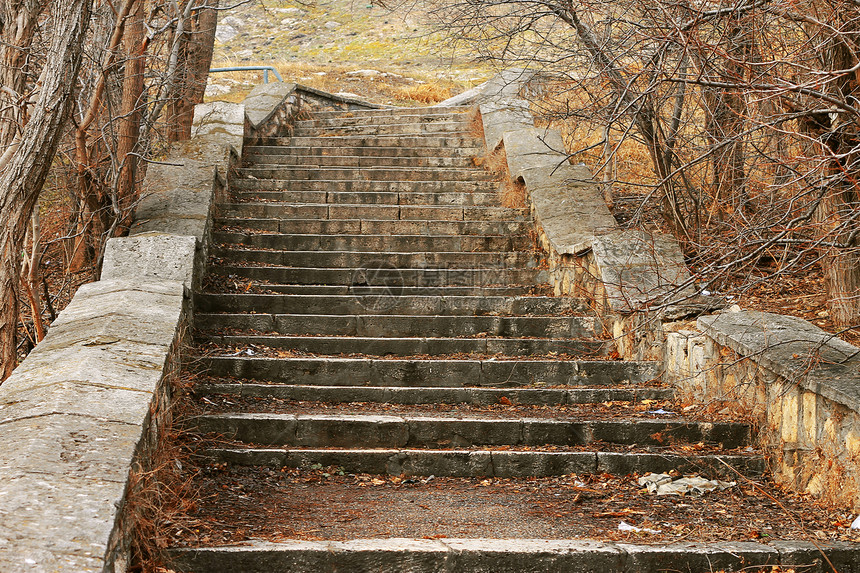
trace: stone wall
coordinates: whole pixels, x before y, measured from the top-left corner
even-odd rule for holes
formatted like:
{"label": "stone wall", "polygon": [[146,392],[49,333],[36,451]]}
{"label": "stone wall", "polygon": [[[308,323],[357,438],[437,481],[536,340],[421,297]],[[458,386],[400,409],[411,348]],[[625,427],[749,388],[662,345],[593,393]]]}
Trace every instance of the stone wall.
{"label": "stone wall", "polygon": [[738,309],[721,310],[722,301],[698,294],[676,242],[668,236],[618,228],[606,206],[599,185],[584,166],[571,165],[558,131],[535,128],[528,104],[520,95],[532,76],[520,69],[495,77],[477,98],[483,122],[488,152],[504,147],[511,179],[524,181],[540,244],[547,253],[555,294],[584,297],[603,320],[621,358],[661,360],[665,379],[675,385],[683,402],[707,403],[714,409],[751,422],[757,429],[758,441],[765,451],[776,480],[794,490],[807,492],[836,507],[860,507],[860,350],[798,318]]}
{"label": "stone wall", "polygon": [[191,317],[190,297],[201,279],[208,248],[213,203],[226,189],[226,173],[241,155],[244,134],[278,134],[299,105],[294,84],[268,84],[255,90],[244,104],[215,103],[196,106],[192,140],[173,145],[164,160],[149,166],[129,237],[108,240],[101,280],[81,287],[50,328],[46,337],[0,387],[0,571],[121,572],[128,568],[133,519],[126,510],[130,474],[149,470],[149,456],[170,416],[171,380],[176,374],[183,334]]}

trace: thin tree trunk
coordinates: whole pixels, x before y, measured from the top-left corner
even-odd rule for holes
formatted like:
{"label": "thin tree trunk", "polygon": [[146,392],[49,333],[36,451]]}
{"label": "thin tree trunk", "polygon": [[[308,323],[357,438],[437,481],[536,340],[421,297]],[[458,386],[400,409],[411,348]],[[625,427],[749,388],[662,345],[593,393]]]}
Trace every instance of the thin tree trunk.
{"label": "thin tree trunk", "polygon": [[[144,84],[145,49],[144,0],[128,0],[135,4],[130,13],[126,27],[123,45],[125,63],[120,114],[117,132],[117,149],[116,156],[120,164],[116,187],[120,209],[124,216],[129,212],[136,199],[136,184],[138,172],[138,157],[132,153],[137,149],[140,133],[140,107]],[[128,226],[128,221],[121,221],[118,227],[121,231]]]}
{"label": "thin tree trunk", "polygon": [[[0,310],[0,379],[7,378],[16,365],[16,334],[18,314],[18,298],[20,255],[28,223],[49,170],[62,134],[62,129],[70,114],[73,93],[81,63],[82,45],[88,24],[92,0],[53,0],[50,4],[52,26],[48,32],[49,45],[39,79],[39,89],[29,119],[20,136],[20,144],[0,173]],[[18,14],[5,11],[0,15],[6,23],[10,17],[18,18]],[[0,40],[5,40],[6,30],[4,26]],[[3,52],[14,48],[4,45]]]}
{"label": "thin tree trunk", "polygon": [[208,7],[196,11],[189,19],[187,32],[182,41],[184,46],[181,52],[185,65],[180,67],[182,75],[174,85],[175,95],[171,101],[171,125],[168,133],[170,141],[180,141],[190,138],[194,107],[197,103],[202,103],[213,54],[219,0],[208,0],[200,4]]}

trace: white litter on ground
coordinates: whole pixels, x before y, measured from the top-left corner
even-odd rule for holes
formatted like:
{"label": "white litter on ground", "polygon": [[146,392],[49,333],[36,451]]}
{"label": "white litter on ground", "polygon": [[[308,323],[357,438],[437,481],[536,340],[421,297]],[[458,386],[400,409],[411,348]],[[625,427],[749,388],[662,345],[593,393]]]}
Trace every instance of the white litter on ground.
{"label": "white litter on ground", "polygon": [[737,482],[726,482],[718,480],[707,480],[699,476],[692,476],[675,479],[667,473],[660,474],[650,473],[638,478],[639,485],[647,487],[648,492],[660,495],[703,495],[709,492],[719,490],[721,491],[737,485]]}

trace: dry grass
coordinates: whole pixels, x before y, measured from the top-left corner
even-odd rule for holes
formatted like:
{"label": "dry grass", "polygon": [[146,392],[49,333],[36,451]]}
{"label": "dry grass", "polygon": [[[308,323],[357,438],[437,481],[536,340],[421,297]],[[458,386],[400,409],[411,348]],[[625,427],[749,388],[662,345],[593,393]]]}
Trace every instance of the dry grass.
{"label": "dry grass", "polygon": [[474,163],[478,166],[482,166],[496,178],[500,183],[500,190],[502,206],[510,208],[523,208],[527,206],[527,202],[528,194],[524,183],[520,180],[513,180],[509,171],[504,146],[500,146],[494,151],[474,159]]}
{"label": "dry grass", "polygon": [[485,135],[481,111],[476,107],[471,114],[468,131],[470,136],[483,142],[485,141]]}
{"label": "dry grass", "polygon": [[435,104],[445,100],[452,96],[450,87],[446,87],[438,84],[419,84],[419,85],[403,87],[399,90],[404,100],[411,100],[426,104]]}
{"label": "dry grass", "polygon": [[194,383],[194,377],[185,372],[180,375],[178,357],[175,361],[177,367],[166,382],[171,388],[172,402],[165,406],[169,410],[163,418],[165,422],[157,433],[157,441],[144,466],[130,472],[127,501],[127,514],[133,522],[132,554],[134,562],[132,570],[147,572],[164,572],[165,550],[173,544],[177,535],[190,525],[187,516],[194,509],[196,494],[192,487],[193,472],[186,470],[190,463],[190,453],[185,446],[184,431],[173,422],[183,419],[187,402],[184,398]]}
{"label": "dry grass", "polygon": [[[468,83],[422,74],[400,75],[378,67],[380,74],[369,76],[349,73],[356,70],[356,66],[299,63],[288,61],[259,62],[260,65],[274,65],[286,82],[294,82],[331,93],[352,93],[371,102],[408,106],[432,105],[471,87]],[[221,72],[210,76],[209,83],[230,88],[231,92],[210,96],[207,100],[241,102],[251,89],[263,81],[263,71]],[[230,67],[257,64],[232,60],[222,60],[214,63],[211,67]],[[276,81],[274,75],[270,73],[270,81]]]}

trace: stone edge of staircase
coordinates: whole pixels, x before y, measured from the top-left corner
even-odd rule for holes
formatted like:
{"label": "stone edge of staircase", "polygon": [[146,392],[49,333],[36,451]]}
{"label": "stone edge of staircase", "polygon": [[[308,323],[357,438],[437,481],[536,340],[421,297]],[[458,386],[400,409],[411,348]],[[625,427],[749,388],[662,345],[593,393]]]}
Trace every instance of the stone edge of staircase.
{"label": "stone edge of staircase", "polygon": [[472,97],[481,112],[487,152],[504,148],[511,179],[525,182],[532,218],[541,244],[548,254],[550,278],[556,294],[569,294],[587,299],[611,333],[621,358],[656,361],[664,365],[664,378],[675,386],[682,397],[699,402],[719,401],[733,404],[737,414],[754,417],[776,481],[791,489],[812,494],[835,507],[851,507],[860,512],[860,350],[798,317],[727,307],[726,301],[698,292],[675,238],[639,230],[620,229],[605,204],[601,187],[585,165],[571,165],[559,130],[536,127],[527,98],[542,78],[535,72],[513,68],[497,75]]}
{"label": "stone edge of staircase", "polygon": [[286,541],[276,542],[255,541],[244,545],[213,548],[171,549],[177,571],[215,571],[251,573],[269,572],[274,569],[330,572],[347,570],[355,572],[398,571],[462,571],[495,573],[521,571],[565,571],[611,573],[636,573],[644,571],[662,571],[771,570],[774,566],[797,567],[809,572],[842,571],[848,573],[860,569],[858,554],[852,542],[817,543],[798,541],[693,543],[689,542],[655,545],[620,542],[599,542],[595,540],[454,538],[426,539],[401,538],[397,539],[359,539],[347,541]]}
{"label": "stone edge of staircase", "polygon": [[[210,210],[214,200],[226,191],[226,173],[241,155],[244,135],[264,137],[280,133],[305,96],[301,85],[276,83],[256,87],[242,104],[219,102],[196,105],[192,138],[172,145],[164,161],[149,166],[130,236],[107,241],[101,280],[81,287],[45,337],[0,387],[0,425],[3,442],[0,458],[0,571],[125,571],[129,565],[132,522],[127,498],[134,473],[148,470],[149,455],[156,447],[161,428],[169,419],[170,379],[178,367],[177,352],[191,313],[190,297],[201,278],[211,230]],[[329,105],[356,106],[361,102],[340,101],[332,95]]]}

